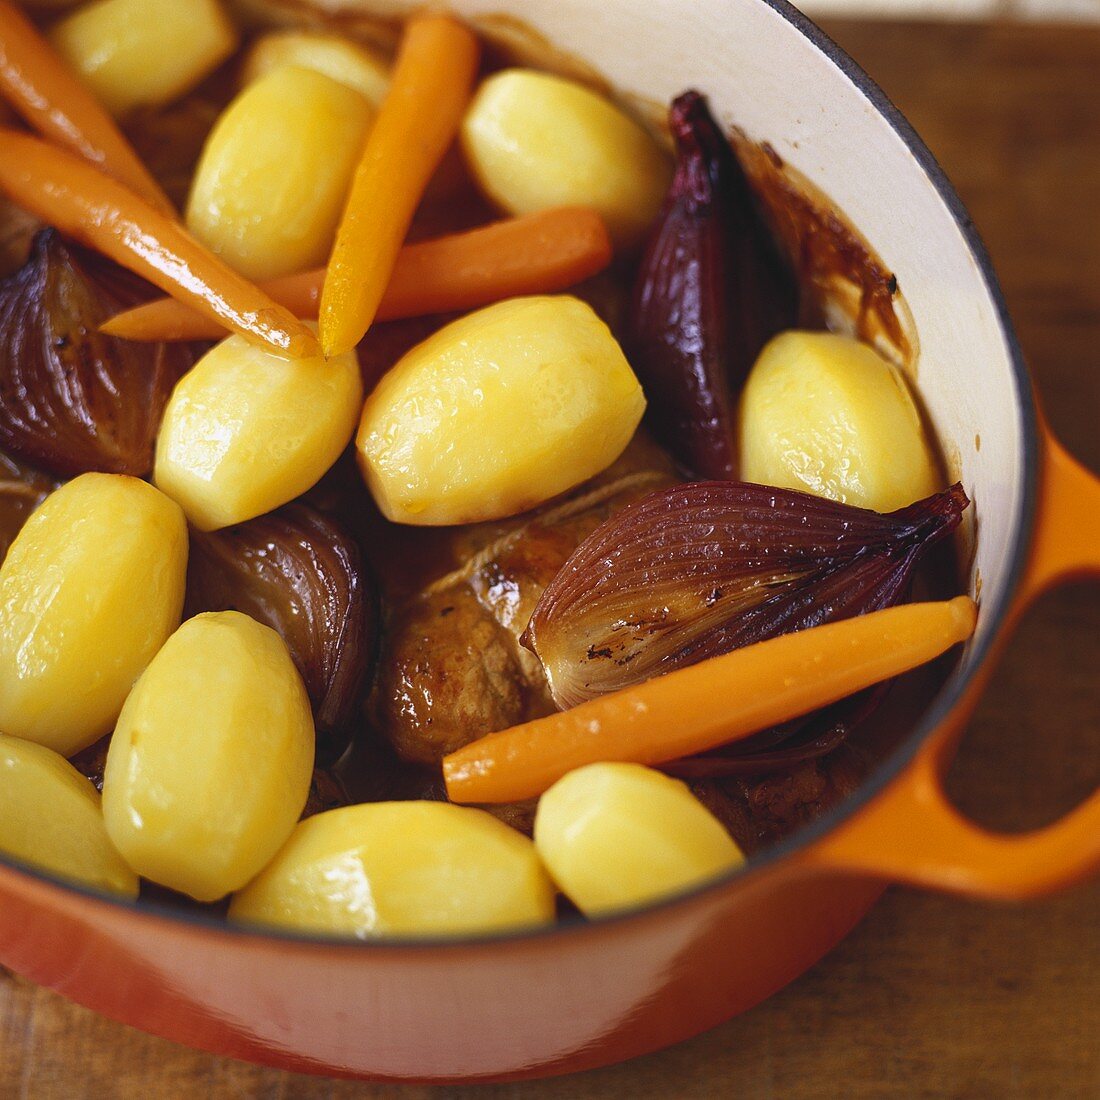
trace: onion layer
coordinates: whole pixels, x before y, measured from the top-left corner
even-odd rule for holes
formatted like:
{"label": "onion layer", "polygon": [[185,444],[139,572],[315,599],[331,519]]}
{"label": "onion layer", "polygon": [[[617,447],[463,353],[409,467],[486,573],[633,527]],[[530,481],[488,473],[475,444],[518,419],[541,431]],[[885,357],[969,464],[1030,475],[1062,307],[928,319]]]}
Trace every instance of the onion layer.
{"label": "onion layer", "polygon": [[63,478],[93,471],[144,476],[151,470],[154,442],[164,407],[175,383],[194,361],[188,345],[138,344],[100,334],[97,327],[113,314],[149,298],[148,284],[109,262],[68,244],[52,228],[36,235],[30,257],[24,267],[0,283],[0,445],[10,453]]}
{"label": "onion layer", "polygon": [[555,703],[562,709],[759,640],[887,607],[905,598],[915,565],[926,550],[956,528],[969,501],[960,485],[893,513],[885,515],[789,490],[736,482],[696,482],[656,492],[615,514],[582,543],[542,594],[522,641],[542,661]]}
{"label": "onion layer", "polygon": [[377,596],[357,545],[332,519],[300,502],[238,525],[213,532],[193,532],[189,563],[186,614],[193,615],[205,611],[238,610],[275,629],[282,636],[305,683],[312,704],[318,735],[318,755],[332,761],[346,746],[368,671],[374,660],[377,637]]}
{"label": "onion layer", "polygon": [[729,142],[699,92],[687,91],[670,108],[669,125],[677,146],[676,173],[640,266],[629,318],[627,353],[649,399],[648,421],[655,434],[684,466],[700,477],[732,479],[736,476],[733,405],[756,355],[773,335],[797,322],[799,298],[797,283],[758,210],[754,194]]}

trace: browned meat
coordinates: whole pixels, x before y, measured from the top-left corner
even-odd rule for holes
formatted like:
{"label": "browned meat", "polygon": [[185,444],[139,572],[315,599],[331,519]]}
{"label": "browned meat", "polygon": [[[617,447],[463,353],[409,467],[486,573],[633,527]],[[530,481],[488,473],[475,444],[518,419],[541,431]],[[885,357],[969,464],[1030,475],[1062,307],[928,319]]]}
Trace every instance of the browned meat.
{"label": "browned meat", "polygon": [[510,635],[484,610],[468,587],[455,583],[415,601],[394,623],[379,683],[379,720],[397,752],[407,760],[430,764],[486,732],[520,722],[527,709],[529,686]]}
{"label": "browned meat", "polygon": [[464,551],[459,567],[398,608],[391,622],[373,709],[380,727],[403,759],[436,766],[446,754],[485,734],[552,711],[540,662],[518,643],[540,594],[579,543],[615,510],[672,480],[666,460],[648,444],[638,443],[609,473],[587,486],[582,494],[507,525],[483,525],[454,533],[454,546]]}
{"label": "browned meat", "polygon": [[856,753],[845,746],[818,760],[805,762],[793,768],[756,777],[739,777],[723,780],[701,780],[691,784],[692,791],[721,822],[746,854],[752,854],[813,820],[830,809],[851,793],[862,780],[865,768]]}

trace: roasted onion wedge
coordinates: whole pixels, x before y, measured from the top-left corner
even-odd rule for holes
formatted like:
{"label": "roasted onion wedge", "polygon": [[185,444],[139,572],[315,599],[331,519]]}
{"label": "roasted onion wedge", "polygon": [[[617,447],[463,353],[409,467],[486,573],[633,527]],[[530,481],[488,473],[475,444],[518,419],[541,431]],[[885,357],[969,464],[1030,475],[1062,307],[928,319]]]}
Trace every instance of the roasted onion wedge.
{"label": "roasted onion wedge", "polygon": [[91,471],[146,476],[152,465],[153,445],[165,404],[177,380],[192,365],[193,357],[188,345],[138,344],[100,334],[97,326],[121,309],[135,305],[149,296],[147,284],[129,273],[64,241],[55,230],[43,230],[36,236],[29,260],[19,271],[0,282],[0,445],[12,454],[63,478]]}
{"label": "roasted onion wedge", "polygon": [[727,139],[700,94],[689,90],[672,102],[668,122],[677,145],[676,172],[640,267],[629,317],[626,351],[649,399],[648,422],[655,435],[689,471],[702,478],[732,479],[736,476],[735,399],[755,358],[771,336],[797,323],[799,290],[793,273],[781,255],[760,214],[751,187]]}
{"label": "roasted onion wedge", "polygon": [[275,629],[282,636],[305,683],[314,712],[320,757],[330,761],[345,748],[368,670],[373,663],[377,637],[377,595],[357,545],[336,522],[307,505],[295,503],[263,516],[216,532],[193,531],[188,576],[186,615],[219,610],[238,610]]}
{"label": "roasted onion wedge", "polygon": [[734,482],[697,482],[658,491],[617,513],[581,544],[542,595],[522,640],[543,663],[555,703],[562,709],[763,639],[890,606],[906,597],[914,567],[926,550],[955,530],[969,501],[960,485],[886,516],[791,490]]}

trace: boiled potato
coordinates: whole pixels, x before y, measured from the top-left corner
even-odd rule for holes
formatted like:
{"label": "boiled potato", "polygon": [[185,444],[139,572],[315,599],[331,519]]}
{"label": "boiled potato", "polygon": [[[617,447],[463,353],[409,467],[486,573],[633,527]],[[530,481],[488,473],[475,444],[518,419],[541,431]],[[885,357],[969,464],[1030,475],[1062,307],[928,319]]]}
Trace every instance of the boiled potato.
{"label": "boiled potato", "polygon": [[103,786],[103,810],[109,836],[127,863],[142,876],[202,901],[213,901],[244,885],[274,856],[297,822],[308,795],[314,761],[314,729],[308,696],[283,640],[273,630],[236,611],[201,614],[185,622],[157,654],[128,697],[109,746]]}
{"label": "boiled potato", "polygon": [[241,75],[242,83],[249,84],[278,67],[293,65],[317,71],[357,91],[375,108],[381,105],[389,86],[389,74],[387,66],[361,46],[337,35],[291,31],[274,31],[261,36],[249,50]]}
{"label": "boiled potato", "polygon": [[233,920],[369,938],[408,935],[464,935],[549,923],[554,919],[554,892],[531,841],[482,810],[434,802],[412,801],[357,805],[328,811],[300,823],[274,861],[232,901],[229,914]]}
{"label": "boiled potato", "polygon": [[49,34],[54,47],[112,113],[120,116],[139,106],[160,106],[186,93],[234,52],[239,34],[217,0],[96,0],[61,20]]}
{"label": "boiled potato", "polygon": [[560,205],[593,206],[603,217],[617,246],[631,246],[639,243],[659,209],[671,177],[670,163],[647,132],[636,122],[601,95],[573,81],[534,70],[512,69],[493,74],[481,84],[464,118],[460,135],[467,161],[488,197],[512,214],[525,214]]}
{"label": "boiled potato", "polygon": [[362,400],[362,384],[355,353],[328,358],[285,360],[237,336],[231,336],[207,353],[177,385],[166,407],[157,443],[154,471],[155,484],[181,505],[189,520],[202,530],[212,530],[253,518],[295,498],[313,485],[338,458],[352,435]]}
{"label": "boiled potato", "polygon": [[91,782],[56,752],[34,743],[0,734],[0,851],[63,878],[97,889],[133,898],[138,894],[138,879],[111,844],[102,817],[99,794]]}
{"label": "boiled potato", "polygon": [[323,264],[327,259],[372,116],[367,100],[347,85],[311,69],[281,65],[244,89],[225,110],[208,138],[194,176],[186,213],[187,224],[193,234],[233,267],[254,280],[269,279]]}
{"label": "boiled potato", "polygon": [[570,296],[514,298],[477,311],[450,324],[407,353],[383,378],[365,404],[357,440],[361,469],[381,510],[392,521],[423,525],[464,524],[516,514],[574,486],[609,466],[628,445],[645,407],[642,390],[609,330],[588,305]]}
{"label": "boiled potato", "polygon": [[869,347],[849,337],[817,332],[786,332],[774,338],[761,353],[745,385],[740,410],[741,476],[748,481],[794,489],[881,512],[890,512],[935,493],[942,482],[917,408],[903,374]]}
{"label": "boiled potato", "polygon": [[110,731],[134,682],[179,623],[183,602],[188,543],[183,513],[173,501],[141,480],[122,475],[87,473],[59,488],[38,508],[18,534],[0,568],[0,731],[43,744],[68,757]]}
{"label": "boiled potato", "polygon": [[540,798],[535,821],[535,845],[557,886],[587,915],[593,916],[649,902],[695,886],[742,865],[744,856],[722,826],[690,792],[685,784],[644,766],[625,763],[598,763],[579,768],[559,780]]}

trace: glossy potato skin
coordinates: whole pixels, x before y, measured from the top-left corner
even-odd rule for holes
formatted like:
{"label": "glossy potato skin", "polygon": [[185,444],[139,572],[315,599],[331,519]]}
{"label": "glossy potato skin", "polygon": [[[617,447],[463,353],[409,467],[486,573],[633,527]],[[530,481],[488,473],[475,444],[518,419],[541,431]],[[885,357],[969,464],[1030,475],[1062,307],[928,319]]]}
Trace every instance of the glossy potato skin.
{"label": "glossy potato skin", "polygon": [[218,0],[104,0],[84,5],[51,29],[51,43],[112,113],[123,116],[137,107],[164,105],[191,88],[229,56],[236,47],[239,34]]}
{"label": "glossy potato skin", "polygon": [[186,621],[164,646],[128,697],[109,747],[103,787],[103,810],[109,836],[125,859],[141,876],[202,901],[213,901],[242,886],[273,857],[297,821],[307,800],[314,761],[314,728],[307,693],[283,641],[273,630],[236,611],[204,613]]}
{"label": "glossy potato skin", "polygon": [[187,225],[191,232],[235,269],[253,280],[273,279],[325,263],[373,114],[368,101],[351,87],[309,67],[279,65],[246,87],[224,111],[206,142],[192,184],[186,212]]}
{"label": "glossy potato skin", "polygon": [[289,360],[278,357],[233,335],[211,349],[177,385],[167,405],[157,442],[154,470],[155,484],[180,504],[192,524],[203,530],[214,530],[250,519],[291,501],[313,486],[338,458],[352,434],[362,399],[362,384],[355,355]]}
{"label": "glossy potato skin", "polygon": [[618,248],[637,246],[659,208],[671,174],[670,162],[645,130],[605,97],[574,81],[530,69],[506,69],[483,80],[464,118],[461,135],[466,160],[487,195],[511,214],[525,214],[560,205],[584,205],[596,209],[604,219]]}
{"label": "glossy potato skin", "polygon": [[378,384],[365,403],[357,437],[360,468],[382,513],[393,522],[417,525],[467,524],[519,514],[577,485],[611,465],[627,447],[646,407],[641,388],[610,330],[587,304],[569,295],[510,298],[454,321],[405,354]]}
{"label": "glossy potato skin", "polygon": [[241,84],[249,84],[278,67],[295,65],[319,72],[357,91],[376,109],[381,105],[389,85],[389,73],[386,65],[358,43],[336,35],[291,31],[274,31],[260,37],[250,47],[242,69]]}
{"label": "glossy potato skin", "polygon": [[110,731],[133,684],[181,620],[188,549],[186,525],[181,510],[171,499],[141,480],[124,475],[92,473],[79,476],[50,495],[19,532],[0,568],[0,731],[43,744],[68,757]]}
{"label": "glossy potato skin", "polygon": [[685,784],[651,768],[629,763],[598,763],[575,769],[553,785],[540,799],[534,827],[535,844],[554,881],[584,914],[594,916],[649,902],[705,882],[740,865],[744,857],[721,823],[697,800]]}
{"label": "glossy potato skin", "polygon": [[0,851],[69,880],[106,892],[134,899],[138,892],[138,879],[111,844],[102,817],[99,793],[91,782],[61,756],[40,744],[0,734]]}
{"label": "glossy potato skin", "polygon": [[233,920],[369,938],[380,936],[457,935],[547,924],[554,919],[554,892],[531,841],[481,810],[428,801],[364,803],[319,814],[300,824],[274,861],[231,902],[230,915]]}
{"label": "glossy potato skin", "polygon": [[944,484],[917,406],[903,373],[868,346],[846,336],[815,332],[789,331],[774,338],[762,351],[749,376],[742,396],[740,417],[741,477],[747,481],[795,489],[881,512],[893,511],[930,496]]}

